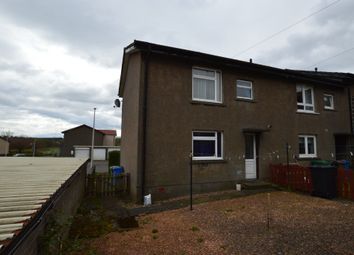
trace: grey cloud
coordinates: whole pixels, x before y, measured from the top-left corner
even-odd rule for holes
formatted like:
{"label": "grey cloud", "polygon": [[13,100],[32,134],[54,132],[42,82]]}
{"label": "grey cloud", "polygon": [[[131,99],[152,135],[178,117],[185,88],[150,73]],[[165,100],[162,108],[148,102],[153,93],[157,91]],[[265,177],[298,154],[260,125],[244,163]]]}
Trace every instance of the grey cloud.
{"label": "grey cloud", "polygon": [[287,45],[283,47],[264,52],[263,55],[257,55],[261,62],[271,64],[285,68],[306,69],[313,69],[315,64],[322,70],[345,72],[354,70],[354,63],[352,60],[354,55],[354,51],[352,51],[327,61],[322,62],[322,60],[335,55],[346,49],[354,47],[354,27],[352,11],[354,8],[354,2],[348,1],[342,1],[337,5],[314,17],[305,23],[310,32],[302,33],[295,28],[287,38]]}
{"label": "grey cloud", "polygon": [[[97,124],[99,128],[121,128],[121,110],[112,108],[117,92],[120,66],[123,48],[134,39],[138,39],[230,57],[250,45],[301,17],[297,17],[297,12],[312,7],[311,12],[327,4],[327,1],[291,1],[275,0],[270,3],[262,0],[248,1],[228,1],[198,0],[186,1],[182,0],[162,1],[82,1],[60,0],[47,1],[35,0],[31,1],[4,0],[0,1],[0,14],[3,19],[19,26],[27,28],[40,37],[45,39],[50,43],[63,46],[68,49],[71,55],[78,56],[103,67],[117,68],[117,81],[92,88],[71,80],[65,73],[56,72],[44,73],[29,62],[25,62],[21,49],[17,48],[15,38],[0,38],[0,119],[16,122],[31,114],[58,121],[64,126],[69,124],[76,125],[84,123],[92,125],[92,107],[97,106]],[[312,64],[351,46],[354,42],[353,2],[343,0],[336,5],[251,51],[244,55],[253,57],[256,62],[286,68],[301,68]],[[320,69],[336,71],[354,71],[353,51],[319,65]],[[48,134],[54,134],[53,130],[48,130]]]}

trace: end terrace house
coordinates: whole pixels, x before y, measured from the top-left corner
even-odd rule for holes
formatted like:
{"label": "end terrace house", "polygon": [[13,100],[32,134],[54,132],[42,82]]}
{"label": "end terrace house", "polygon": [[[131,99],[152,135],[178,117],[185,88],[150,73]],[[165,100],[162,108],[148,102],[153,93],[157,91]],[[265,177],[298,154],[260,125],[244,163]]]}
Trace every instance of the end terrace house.
{"label": "end terrace house", "polygon": [[187,194],[189,187],[189,168],[190,157],[192,153],[194,192],[213,191],[223,189],[234,188],[236,183],[244,180],[265,179],[269,177],[269,163],[286,163],[286,149],[288,143],[289,161],[307,164],[314,158],[333,159],[348,148],[348,141],[352,132],[351,103],[350,85],[354,83],[353,75],[345,73],[311,72],[282,69],[207,54],[134,40],[124,51],[119,91],[119,96],[123,98],[122,117],[121,163],[125,170],[131,174],[131,193],[134,199],[138,201],[145,195],[151,193],[154,200]]}

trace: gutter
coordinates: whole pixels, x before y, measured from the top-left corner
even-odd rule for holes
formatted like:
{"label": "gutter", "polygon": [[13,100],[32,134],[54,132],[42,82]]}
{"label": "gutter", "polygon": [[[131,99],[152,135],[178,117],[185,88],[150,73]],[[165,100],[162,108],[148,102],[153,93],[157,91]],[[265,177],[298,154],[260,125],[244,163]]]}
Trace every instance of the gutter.
{"label": "gutter", "polygon": [[72,175],[70,177],[49,199],[44,203],[39,211],[35,214],[33,218],[29,220],[28,224],[25,225],[23,229],[20,230],[19,234],[15,236],[11,239],[10,243],[1,249],[0,254],[5,254],[10,255],[14,254],[23,241],[27,238],[38,225],[42,222],[46,215],[46,213],[54,207],[60,197],[61,197],[68,187],[70,187],[74,180],[81,172],[81,171],[85,171],[87,164],[89,160],[88,160],[82,164],[76,172]]}
{"label": "gutter", "polygon": [[142,149],[142,156],[141,177],[141,200],[142,204],[144,202],[145,190],[145,177],[146,157],[146,133],[147,113],[147,104],[148,84],[148,71],[151,49],[150,45],[149,45],[144,63],[145,64],[144,77],[144,84],[143,111],[143,127],[142,125],[143,130]]}

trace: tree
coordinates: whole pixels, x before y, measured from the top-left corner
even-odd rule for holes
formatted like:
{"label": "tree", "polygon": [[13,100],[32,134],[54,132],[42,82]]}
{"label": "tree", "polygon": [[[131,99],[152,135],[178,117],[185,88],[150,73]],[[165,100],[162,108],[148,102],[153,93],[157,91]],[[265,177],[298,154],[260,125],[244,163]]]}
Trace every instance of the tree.
{"label": "tree", "polygon": [[7,140],[11,137],[13,137],[14,133],[12,131],[8,130],[6,131],[2,131],[0,135],[1,136],[6,138]]}
{"label": "tree", "polygon": [[115,146],[120,146],[121,144],[121,137],[116,137],[115,140]]}

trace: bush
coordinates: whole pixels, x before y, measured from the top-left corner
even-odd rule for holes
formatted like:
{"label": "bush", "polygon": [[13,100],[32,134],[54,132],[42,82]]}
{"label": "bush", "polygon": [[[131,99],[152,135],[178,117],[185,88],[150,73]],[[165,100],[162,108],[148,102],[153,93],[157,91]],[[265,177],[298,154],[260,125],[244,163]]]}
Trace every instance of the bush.
{"label": "bush", "polygon": [[120,166],[120,151],[113,151],[109,152],[109,167],[114,166]]}

